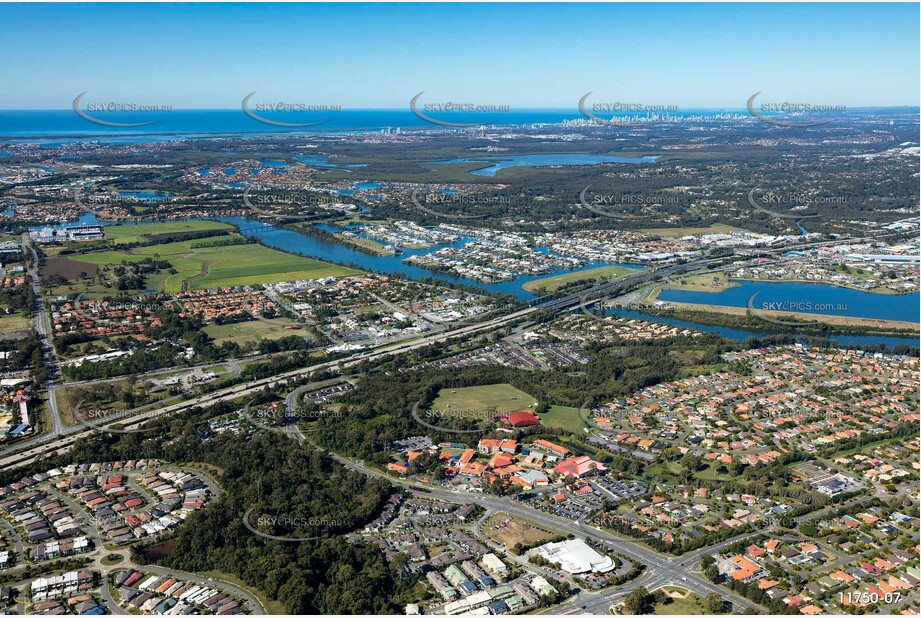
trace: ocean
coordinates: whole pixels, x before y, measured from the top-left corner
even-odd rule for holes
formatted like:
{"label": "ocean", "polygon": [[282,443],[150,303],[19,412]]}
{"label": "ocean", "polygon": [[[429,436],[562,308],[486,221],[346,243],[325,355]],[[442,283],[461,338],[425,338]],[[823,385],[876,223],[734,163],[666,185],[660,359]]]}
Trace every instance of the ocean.
{"label": "ocean", "polygon": [[[94,112],[89,115],[103,120],[125,123],[157,122],[139,127],[110,127],[94,123],[79,116],[72,110],[38,110],[32,111],[0,110],[0,138],[29,141],[23,138],[74,138],[103,137],[103,141],[120,142],[151,141],[133,139],[128,136],[158,136],[156,140],[171,139],[170,134],[188,138],[212,136],[216,134],[270,134],[379,131],[388,128],[424,128],[453,129],[429,123],[418,117],[408,109],[346,110],[335,112],[265,112],[260,115],[276,121],[293,123],[324,122],[319,125],[306,128],[281,128],[260,122],[246,115],[241,109],[219,110],[176,110],[168,112],[131,113],[125,112],[112,113]],[[428,114],[439,119],[462,123],[485,123],[491,126],[552,125],[575,120],[586,120],[575,106],[571,109],[533,109],[507,112]],[[686,116],[709,116],[728,113],[723,110],[688,110]],[[743,115],[743,109],[731,113]]]}

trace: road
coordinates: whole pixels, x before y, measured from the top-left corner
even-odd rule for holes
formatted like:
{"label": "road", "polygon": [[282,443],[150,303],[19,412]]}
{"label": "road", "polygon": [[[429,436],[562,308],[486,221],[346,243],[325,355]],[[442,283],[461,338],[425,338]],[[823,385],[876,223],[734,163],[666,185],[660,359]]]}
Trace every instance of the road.
{"label": "road", "polygon": [[42,298],[39,271],[39,258],[27,231],[21,235],[23,247],[28,249],[31,253],[32,258],[28,269],[34,296],[34,303],[33,310],[35,317],[35,325],[39,340],[44,365],[47,373],[46,386],[46,398],[48,407],[50,427],[46,435],[55,437],[59,435],[63,426],[54,393],[54,383],[60,376],[59,362],[52,338],[53,332],[49,314],[45,312]]}
{"label": "road", "polygon": [[[428,345],[499,328],[508,323],[516,321],[538,311],[562,311],[579,307],[584,308],[607,297],[626,294],[654,280],[699,269],[727,258],[705,258],[680,264],[671,264],[634,273],[613,281],[600,284],[581,292],[524,309],[445,332],[437,332],[412,340],[385,345],[372,351],[362,351],[340,360],[330,361],[309,367],[290,371],[271,378],[257,380],[247,385],[235,385],[145,414],[143,420],[187,410],[197,406],[206,406],[252,394],[266,387],[272,387],[322,370],[351,367],[365,361],[378,360],[390,355],[407,353]],[[76,439],[97,430],[81,426],[62,429],[53,391],[49,390],[49,407],[51,411],[52,431],[8,450],[9,455],[0,460],[0,466],[8,467],[27,464],[43,456],[51,455],[71,446]],[[839,240],[797,244],[797,248],[802,249],[831,243],[840,244],[865,239],[847,238]],[[40,332],[50,333],[50,322],[42,310],[42,317],[36,319]],[[33,287],[38,291],[37,255],[32,266]],[[762,251],[770,253],[789,250],[789,246]],[[51,361],[56,368],[56,356],[50,346]],[[119,419],[107,424],[117,424],[125,419]],[[24,234],[23,242],[27,243],[31,240]],[[35,254],[34,249],[29,243],[28,248]]]}
{"label": "road", "polygon": [[[632,540],[619,537],[604,530],[550,514],[527,506],[516,500],[506,497],[463,492],[456,492],[435,486],[424,485],[392,477],[359,462],[329,453],[338,462],[351,470],[385,479],[391,483],[425,491],[441,500],[458,504],[475,504],[489,510],[506,512],[535,522],[552,530],[567,532],[579,537],[590,537],[600,541],[617,544],[617,551],[647,567],[649,574],[642,582],[633,586],[643,585],[654,587],[668,583],[674,583],[702,595],[717,593],[738,607],[750,608],[763,613],[764,608],[732,592],[702,578],[689,568],[672,558],[663,556]],[[591,601],[596,605],[609,598],[599,593],[585,593],[585,601]]]}
{"label": "road", "polygon": [[526,308],[504,316],[499,316],[488,321],[467,326],[443,333],[438,333],[412,340],[386,345],[372,351],[363,351],[343,359],[329,361],[303,368],[293,370],[268,378],[258,379],[246,384],[239,384],[202,395],[146,413],[134,424],[123,418],[98,423],[95,427],[77,426],[69,435],[61,435],[60,429],[57,434],[39,437],[41,444],[25,450],[18,450],[0,459],[0,466],[5,468],[25,465],[68,449],[80,438],[85,437],[96,431],[102,431],[106,426],[121,425],[130,430],[154,418],[188,410],[195,407],[206,406],[255,394],[267,387],[286,385],[291,381],[306,377],[314,373],[327,370],[343,370],[371,360],[380,360],[392,355],[410,352],[435,343],[439,343],[485,331],[489,331],[523,318],[538,310],[534,308]]}
{"label": "road", "polygon": [[[489,513],[502,513],[530,520],[551,530],[568,532],[578,537],[592,538],[611,544],[616,544],[616,551],[641,564],[646,565],[647,569],[641,576],[612,591],[581,591],[568,603],[575,604],[575,609],[594,614],[607,614],[610,607],[636,587],[643,586],[650,590],[669,583],[682,586],[702,595],[714,592],[732,601],[734,605],[753,609],[760,612],[763,608],[732,592],[703,579],[687,567],[668,557],[664,557],[631,540],[619,537],[600,529],[534,509],[510,498],[465,492],[456,492],[436,486],[424,485],[390,476],[356,461],[331,453],[327,453],[346,468],[424,493],[419,495],[431,497],[434,493],[438,499],[459,504],[474,504],[483,508]],[[296,423],[286,426],[288,435],[306,443],[306,438]],[[289,394],[287,401],[288,409],[293,409],[304,386]]]}
{"label": "road", "polygon": [[3,527],[13,540],[16,554],[15,563],[17,565],[21,565],[25,563],[25,557],[23,545],[20,535],[18,534],[16,530],[6,519],[0,518],[0,527]]}
{"label": "road", "polygon": [[[233,386],[158,409],[133,423],[118,419],[100,426],[121,424],[127,429],[136,428],[153,418],[252,395],[266,388],[282,385],[328,369],[344,370],[368,361],[381,360],[392,355],[407,353],[429,345],[496,329],[540,311],[559,311],[590,305],[608,296],[626,294],[656,279],[692,271],[724,258],[698,260],[646,270],[556,300],[446,332],[438,332],[413,340],[386,345],[371,351],[363,351],[347,358],[289,371],[275,376]],[[761,607],[698,576],[687,559],[677,561],[654,552],[631,540],[624,539],[599,529],[533,509],[509,498],[456,492],[394,479],[356,462],[336,457],[344,466],[366,474],[383,477],[389,481],[429,491],[450,502],[479,504],[487,509],[500,510],[526,518],[553,529],[618,544],[620,553],[647,566],[647,574],[631,583],[634,587],[642,582],[649,588],[671,582],[703,595],[711,592],[719,594],[737,606],[762,611]],[[42,306],[37,255],[25,233],[22,240],[34,256],[29,270],[36,299],[36,328],[42,343],[42,352],[50,374],[48,396],[51,424],[50,431],[42,437],[44,444],[5,456],[0,461],[0,467],[7,468],[27,465],[48,456],[68,450],[76,440],[102,429],[78,426],[68,435],[62,435],[62,425],[53,394],[53,381],[59,375],[57,357],[50,338],[52,333],[50,321]],[[629,585],[608,596],[602,593],[582,593],[581,604],[599,610],[629,590]],[[304,438],[295,424],[293,433]],[[296,393],[293,400],[289,394],[289,406],[296,400]],[[832,241],[839,245],[848,239]]]}

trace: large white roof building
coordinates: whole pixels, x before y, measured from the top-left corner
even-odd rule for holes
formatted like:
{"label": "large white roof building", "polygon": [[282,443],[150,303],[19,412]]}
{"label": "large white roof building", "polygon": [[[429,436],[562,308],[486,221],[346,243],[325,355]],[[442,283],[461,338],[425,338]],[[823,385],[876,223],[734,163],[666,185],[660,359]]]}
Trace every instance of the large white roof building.
{"label": "large white roof building", "polygon": [[588,572],[603,573],[611,571],[616,567],[616,563],[609,557],[600,554],[589,546],[581,539],[573,539],[561,542],[545,544],[537,549],[538,553],[551,562],[558,565],[564,570],[572,574]]}

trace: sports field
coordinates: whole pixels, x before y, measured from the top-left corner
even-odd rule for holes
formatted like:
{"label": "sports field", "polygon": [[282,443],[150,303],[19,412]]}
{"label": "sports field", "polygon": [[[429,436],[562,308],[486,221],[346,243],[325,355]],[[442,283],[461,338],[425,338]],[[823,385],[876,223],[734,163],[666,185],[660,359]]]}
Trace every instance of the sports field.
{"label": "sports field", "polygon": [[79,255],[80,261],[92,263],[102,267],[119,265],[122,261],[137,262],[151,256],[169,261],[176,273],[163,271],[148,278],[148,287],[162,292],[177,293],[185,289],[199,289],[229,287],[357,274],[354,270],[308,258],[287,253],[256,244],[192,248],[201,240],[191,240],[136,248],[129,251],[103,251]]}
{"label": "sports field", "polygon": [[553,405],[545,412],[538,415],[543,426],[561,428],[577,434],[581,434],[585,424],[580,416],[580,412],[579,408],[564,406]]}
{"label": "sports field", "polygon": [[450,389],[442,389],[430,408],[436,410],[458,410],[484,412],[494,408],[500,415],[525,409],[537,402],[533,397],[507,384],[495,384],[491,385]]}

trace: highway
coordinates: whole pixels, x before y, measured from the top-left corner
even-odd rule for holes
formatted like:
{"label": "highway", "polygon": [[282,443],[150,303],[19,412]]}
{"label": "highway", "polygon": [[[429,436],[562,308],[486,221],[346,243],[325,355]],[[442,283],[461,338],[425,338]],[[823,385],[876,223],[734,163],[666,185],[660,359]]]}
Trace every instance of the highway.
{"label": "highway", "polygon": [[145,413],[135,424],[121,418],[108,422],[99,422],[93,427],[80,425],[69,435],[61,435],[60,429],[53,435],[41,436],[43,442],[28,449],[9,454],[0,459],[0,467],[7,468],[27,465],[48,456],[65,452],[79,439],[109,426],[122,425],[124,429],[132,429],[154,418],[188,410],[194,407],[209,406],[222,401],[227,401],[255,394],[265,388],[288,384],[290,380],[294,380],[329,369],[343,370],[371,360],[378,360],[391,355],[406,353],[436,343],[495,329],[535,312],[536,308],[526,308],[504,316],[499,316],[488,321],[467,326],[448,332],[434,334],[414,340],[395,343],[374,350],[357,353],[346,359],[340,359],[289,371],[272,377],[256,380],[246,384],[239,384]]}
{"label": "highway", "polygon": [[28,232],[23,232],[22,237],[23,247],[28,249],[31,253],[32,258],[29,265],[29,273],[34,296],[34,306],[35,324],[47,377],[46,382],[46,398],[48,407],[50,426],[47,435],[53,438],[60,434],[63,426],[57,406],[57,401],[54,395],[55,382],[60,376],[59,362],[53,341],[53,331],[49,315],[45,310],[42,298],[39,271],[39,257],[33,246]]}
{"label": "highway", "polygon": [[[577,306],[584,306],[585,300],[589,295],[608,294],[614,289],[621,293],[627,291],[658,277],[700,267],[699,263],[686,263],[642,271],[619,280],[598,285],[585,292],[574,294],[538,307],[528,307],[509,314],[495,317],[483,322],[465,325],[453,330],[433,333],[418,339],[394,343],[369,351],[364,351],[354,354],[347,359],[340,359],[290,371],[268,378],[259,379],[247,384],[239,384],[178,403],[144,414],[140,422],[190,409],[197,406],[209,406],[221,401],[228,401],[256,393],[266,387],[272,387],[328,369],[342,370],[359,364],[365,361],[378,360],[390,355],[406,353],[436,343],[483,332],[487,332],[530,315],[540,310],[560,311]],[[53,430],[30,441],[24,451],[22,445],[14,452],[10,452],[0,460],[0,465],[6,468],[25,465],[42,458],[63,452],[71,447],[76,440],[107,426],[126,423],[124,418],[98,423],[93,427],[81,425],[65,429],[60,421],[53,393],[54,389],[49,387],[49,408],[53,409]],[[37,287],[38,281],[36,272],[34,282]],[[46,318],[44,311],[39,312]]]}
{"label": "highway", "polygon": [[[432,344],[491,331],[540,311],[560,311],[587,306],[605,298],[625,294],[657,279],[693,271],[727,258],[702,259],[680,264],[672,264],[640,271],[565,297],[448,331],[432,333],[414,340],[399,342],[354,354],[349,357],[293,370],[274,376],[232,386],[152,411],[133,421],[120,418],[91,427],[82,425],[64,429],[58,413],[54,393],[58,370],[58,361],[51,339],[51,325],[41,301],[37,254],[25,234],[22,241],[33,254],[30,274],[36,298],[36,328],[42,343],[42,354],[49,370],[48,397],[51,425],[48,432],[31,442],[25,449],[0,457],[0,467],[7,469],[27,465],[53,455],[66,452],[76,441],[108,426],[119,425],[124,429],[135,429],[154,418],[253,395],[268,387],[282,386],[325,370],[344,371],[367,361],[377,361],[393,355],[408,353]],[[534,509],[510,498],[472,493],[460,493],[393,478],[356,462],[333,455],[341,463],[351,469],[434,494],[446,501],[465,504],[472,503],[494,511],[499,510],[532,520],[549,528],[616,544],[619,552],[647,567],[647,573],[612,593],[580,592],[572,602],[591,613],[607,613],[608,607],[637,586],[643,585],[650,589],[668,583],[679,585],[699,594],[717,593],[738,607],[763,612],[763,608],[732,592],[707,581],[693,571],[700,555],[715,548],[706,548],[677,560],[657,553],[635,541],[619,537],[600,529]],[[304,388],[299,388],[287,398],[290,407]],[[797,250],[829,242],[796,244]],[[833,240],[839,245],[852,239]],[[784,247],[772,251],[788,251],[792,247]],[[298,428],[292,433],[304,439]]]}
{"label": "highway", "polygon": [[[161,408],[144,414],[142,423],[152,418],[250,395],[266,387],[272,387],[328,369],[341,370],[366,361],[378,360],[390,355],[407,353],[431,344],[469,335],[490,331],[539,311],[562,311],[578,307],[583,308],[607,297],[625,294],[654,280],[703,268],[710,263],[724,260],[728,257],[704,258],[680,264],[670,264],[637,272],[543,304],[522,309],[507,315],[494,317],[484,322],[465,325],[453,330],[433,333],[417,339],[389,344],[370,351],[362,351],[348,357],[286,372],[279,375],[233,386]],[[0,466],[7,467],[26,465],[43,457],[62,452],[71,446],[76,440],[104,427],[126,422],[122,417],[109,423],[101,422],[95,427],[79,426],[63,429],[58,413],[52,387],[49,387],[49,407],[52,419],[51,431],[28,442],[29,448],[10,451],[0,461]],[[866,240],[854,237],[832,241],[819,241],[794,245],[796,249]],[[42,310],[38,312],[44,316],[36,322],[40,332],[50,333],[50,323]],[[33,262],[33,285],[38,287],[37,258]],[[788,251],[792,247],[781,247],[762,251],[766,253]],[[56,357],[51,355],[50,360],[56,368]],[[24,237],[24,244],[30,240]]]}

